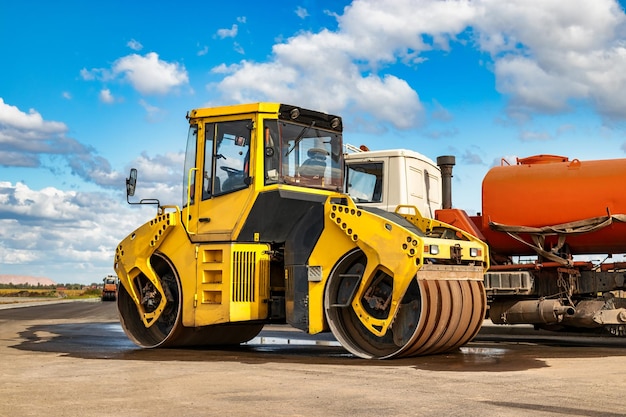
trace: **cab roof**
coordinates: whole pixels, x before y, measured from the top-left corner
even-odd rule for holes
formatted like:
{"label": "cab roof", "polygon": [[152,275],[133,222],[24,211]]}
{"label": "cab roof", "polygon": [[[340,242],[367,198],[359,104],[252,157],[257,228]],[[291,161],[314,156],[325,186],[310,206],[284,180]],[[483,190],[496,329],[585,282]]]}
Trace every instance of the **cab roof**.
{"label": "cab roof", "polygon": [[412,150],[402,149],[391,149],[387,150],[368,151],[349,153],[345,154],[346,161],[351,160],[359,160],[371,158],[389,158],[400,157],[413,158],[427,163],[435,167],[437,167],[436,163],[431,159],[420,153]]}
{"label": "cab roof", "polygon": [[256,113],[278,113],[280,108],[281,104],[277,103],[259,102],[258,103],[240,104],[225,106],[193,109],[189,113],[189,117],[193,118],[200,117],[222,116],[229,115]]}

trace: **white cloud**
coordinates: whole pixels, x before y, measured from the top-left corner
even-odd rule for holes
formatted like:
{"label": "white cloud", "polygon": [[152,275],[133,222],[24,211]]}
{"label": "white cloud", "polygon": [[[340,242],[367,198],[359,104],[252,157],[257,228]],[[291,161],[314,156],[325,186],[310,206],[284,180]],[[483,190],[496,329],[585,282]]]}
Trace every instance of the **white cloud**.
{"label": "white cloud", "polygon": [[0,166],[11,167],[27,167],[31,168],[40,166],[41,164],[38,155],[31,153],[25,153],[21,151],[8,151],[0,150]]}
{"label": "white cloud", "polygon": [[479,48],[493,55],[498,90],[510,97],[514,111],[549,113],[568,111],[573,101],[585,100],[606,117],[626,118],[626,99],[621,93],[626,87],[626,45],[623,40],[626,28],[626,17],[619,4],[612,0],[594,0],[578,1],[573,8],[571,3],[556,1],[507,1],[483,0],[476,3],[478,14],[474,22]]}
{"label": "white cloud", "polygon": [[245,50],[243,48],[239,43],[236,42],[235,41],[233,46],[235,51],[240,54],[244,55],[245,54]]}
{"label": "white cloud", "polygon": [[75,153],[68,153],[65,157],[68,166],[73,174],[81,178],[86,181],[96,184],[102,187],[114,189],[123,183],[123,175],[113,170],[108,160],[91,152],[77,152]]}
{"label": "white cloud", "polygon": [[345,48],[352,48],[341,35],[327,31],[323,31],[317,34],[306,33],[290,39],[288,43],[274,45],[274,60],[267,63],[254,63],[243,60],[239,65],[227,67],[223,65],[213,68],[214,73],[228,73],[216,87],[226,96],[237,101],[252,101],[265,99],[285,102],[298,103],[325,111],[347,113],[346,108],[355,113],[366,111],[403,128],[408,127],[418,122],[422,112],[422,107],[417,94],[406,82],[392,75],[362,74],[359,68]]}
{"label": "white cloud", "polygon": [[[373,67],[385,62],[395,62],[399,59],[411,57],[413,53],[435,48],[448,49],[449,41],[465,29],[475,16],[475,12],[470,1],[397,0],[388,2],[383,2],[372,0],[354,1],[354,2],[344,10],[344,14],[338,17],[340,29],[339,33],[346,43],[346,51],[354,58],[366,60]],[[421,35],[430,35],[432,42],[426,42]]]}
{"label": "white cloud", "polygon": [[[155,215],[156,209],[155,205],[128,206],[123,195],[124,174],[111,170],[107,162],[101,158],[81,158],[77,156],[71,168],[82,171],[80,175],[98,177],[101,184],[110,183],[115,192],[98,192],[66,191],[51,186],[36,190],[21,182],[13,183],[0,180],[0,263],[3,267],[3,273],[27,274],[48,277],[58,282],[96,282],[106,275],[112,273],[113,259],[115,248],[122,238]],[[143,198],[158,198],[162,204],[180,204],[184,152],[150,156],[144,153],[129,164],[139,170],[137,193],[131,200],[137,202]]]}
{"label": "white cloud", "polygon": [[[115,183],[116,192],[98,192],[66,191],[51,186],[36,190],[21,182],[13,183],[0,180],[0,263],[4,273],[22,274],[27,270],[29,275],[44,276],[59,282],[77,282],[88,283],[100,281],[102,277],[113,272],[113,258],[117,244],[128,234],[155,215],[156,209],[155,205],[128,206],[123,196],[124,175],[111,170],[107,162],[100,158],[77,158],[73,160],[73,169],[82,170],[81,175],[99,177],[101,183]],[[135,202],[143,198],[159,198],[162,204],[181,204],[181,173],[183,165],[184,152],[152,156],[143,153],[129,165],[139,169],[137,195],[130,200]]]}
{"label": "white cloud", "polygon": [[123,75],[125,79],[129,81],[137,91],[143,94],[163,94],[168,93],[171,89],[182,85],[188,83],[188,76],[184,67],[177,63],[169,63],[159,59],[158,54],[151,52],[143,56],[134,54],[118,59],[113,65],[113,73]]}
{"label": "white cloud", "polygon": [[626,15],[615,0],[580,0],[575,3],[553,0],[469,0],[447,1],[423,0],[354,0],[338,17],[337,31],[302,32],[273,47],[271,61],[259,63],[243,61],[236,65],[218,65],[212,71],[227,74],[219,84],[210,86],[220,90],[226,100],[272,100],[293,102],[349,116],[369,112],[369,117],[402,128],[414,126],[423,119],[423,109],[416,88],[386,68],[401,63],[410,66],[427,64],[423,52],[434,50],[448,51],[456,47],[474,47],[491,56],[497,89],[509,99],[508,116],[526,121],[533,113],[550,114],[570,111],[574,103],[586,102],[606,117],[626,119],[626,44]]}
{"label": "white cloud", "polygon": [[67,100],[71,100],[72,98],[72,96],[70,92],[65,91],[63,92],[62,93],[62,97]]}
{"label": "white cloud", "polygon": [[234,23],[230,29],[218,29],[217,34],[217,36],[221,39],[227,38],[228,37],[232,38],[236,36],[238,32],[238,25]]}
{"label": "white cloud", "polygon": [[157,120],[162,112],[163,111],[159,108],[155,106],[149,104],[146,100],[140,98],[139,103],[142,106],[146,112],[148,121],[153,122]]}
{"label": "white cloud", "polygon": [[114,102],[115,100],[110,91],[110,90],[105,88],[100,91],[99,96],[100,101],[104,103],[110,104]]}
{"label": "white cloud", "polygon": [[28,113],[24,113],[16,107],[5,103],[0,96],[0,132],[10,129],[27,129],[35,133],[36,137],[47,134],[55,134],[67,132],[67,128],[64,123],[52,121],[45,121],[39,112],[31,108]]}
{"label": "white cloud", "polygon": [[81,78],[86,81],[90,81],[98,79],[103,81],[107,81],[113,78],[109,70],[105,69],[96,68],[89,70],[83,68],[80,72]]}
{"label": "white cloud", "polygon": [[462,156],[461,155],[461,159],[465,164],[472,165],[484,165],[484,163],[479,153],[474,152],[468,149],[466,149],[466,150]]}
{"label": "white cloud", "polygon": [[[407,82],[392,75],[385,75],[382,77],[371,75],[366,77],[357,79],[355,84],[354,99],[356,103],[355,107],[368,113],[377,115],[380,119],[389,121],[399,128],[408,128],[415,125],[418,121],[423,109],[418,96],[415,91],[411,89]],[[394,105],[389,107],[380,105],[383,103],[390,103]]]}
{"label": "white cloud", "polygon": [[134,39],[131,39],[127,44],[127,46],[133,50],[138,51],[140,51],[142,48],[143,50],[143,45],[139,42]]}
{"label": "white cloud", "polygon": [[184,162],[184,153],[167,153],[163,155],[156,155],[151,157],[144,151],[141,155],[134,159],[131,165],[140,171],[143,178],[142,181],[147,182],[150,188],[154,187],[157,188],[164,185],[171,186],[180,186]]}
{"label": "white cloud", "polygon": [[300,6],[298,6],[295,11],[295,13],[299,18],[304,19],[309,16],[309,15],[308,11],[304,8]]}
{"label": "white cloud", "polygon": [[238,70],[237,69],[241,67],[240,65],[234,64],[227,66],[227,65],[222,63],[222,64],[212,68],[210,72],[212,73],[219,74],[226,74],[233,73]]}
{"label": "white cloud", "polygon": [[536,131],[524,130],[520,132],[520,138],[523,142],[540,141],[548,141],[554,139],[548,132]]}
{"label": "white cloud", "polygon": [[339,17],[339,29],[336,33],[324,29],[318,33],[303,32],[282,43],[274,45],[272,61],[264,63],[241,62],[237,67],[221,65],[214,68],[214,72],[223,72],[228,68],[234,71],[227,74],[217,87],[228,99],[240,101],[267,99],[276,101],[295,102],[329,112],[339,112],[345,116],[367,113],[374,118],[391,124],[399,128],[407,128],[419,124],[423,117],[423,107],[415,90],[405,81],[394,75],[378,71],[383,66],[401,59],[415,59],[415,52],[432,48],[423,42],[421,34],[429,31],[433,33],[434,43],[447,48],[449,32],[459,32],[465,28],[472,14],[469,3],[430,2],[426,10],[416,6],[414,0],[393,2],[356,1],[346,8],[344,15]]}
{"label": "white cloud", "polygon": [[174,89],[188,83],[189,81],[187,72],[184,66],[178,63],[172,63],[159,59],[158,53],[150,52],[145,55],[131,54],[118,59],[113,64],[111,70],[107,69],[97,68],[89,70],[83,68],[80,73],[82,78],[87,81],[94,80],[99,80],[105,82],[114,80],[118,78],[122,78],[128,82],[139,92],[146,95],[155,94],[166,94],[170,92]]}
{"label": "white cloud", "polygon": [[64,136],[68,129],[64,123],[44,120],[41,114],[31,108],[27,114],[14,106],[7,104],[0,97],[0,166],[15,167],[37,167],[41,165],[40,156],[44,154],[60,154],[74,147],[72,141]]}
{"label": "white cloud", "polygon": [[112,271],[115,248],[121,239],[150,217],[150,212],[154,213],[154,208],[130,208],[121,197],[113,199],[106,194],[65,191],[50,187],[36,191],[21,183],[0,182],[0,262],[3,266],[3,273],[28,271],[29,275],[46,276],[58,282],[96,282]]}
{"label": "white cloud", "polygon": [[208,46],[204,45],[197,53],[197,56],[203,56],[207,54],[209,49]]}
{"label": "white cloud", "polygon": [[0,182],[0,201],[4,203],[2,210],[3,216],[10,214],[23,218],[27,218],[35,222],[43,219],[65,221],[76,218],[82,208],[74,200],[77,195],[77,191],[63,191],[52,187],[48,187],[38,191],[31,190],[27,185],[19,182],[13,186],[11,183],[4,182]]}
{"label": "white cloud", "polygon": [[447,122],[453,120],[454,116],[444,107],[436,100],[434,100],[433,105],[433,109],[430,116],[432,119]]}
{"label": "white cloud", "polygon": [[87,68],[82,68],[80,72],[81,78],[86,81],[90,81],[96,79],[95,74],[92,69],[92,71],[85,69]]}
{"label": "white cloud", "polygon": [[[43,166],[42,159],[53,156],[65,162],[70,172],[86,181],[108,188],[118,187],[123,179],[120,174],[113,171],[108,161],[97,155],[95,149],[76,140],[66,136],[67,128],[64,123],[44,120],[38,112],[32,109],[28,113],[24,113],[16,107],[8,105],[0,98],[0,166],[15,167],[28,167],[33,168]],[[61,171],[63,166],[46,167],[54,172]]]}

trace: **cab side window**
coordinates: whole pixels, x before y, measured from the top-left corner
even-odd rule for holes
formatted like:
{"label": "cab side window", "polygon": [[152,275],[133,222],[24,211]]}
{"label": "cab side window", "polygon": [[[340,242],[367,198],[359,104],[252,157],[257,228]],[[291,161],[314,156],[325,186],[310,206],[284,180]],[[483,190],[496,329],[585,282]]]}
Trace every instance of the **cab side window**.
{"label": "cab side window", "polygon": [[190,126],[188,133],[187,145],[186,149],[183,182],[183,202],[182,206],[186,207],[195,203],[195,174],[197,170],[196,165],[198,125],[195,124]]}
{"label": "cab side window", "polygon": [[221,122],[215,124],[215,151],[213,155],[214,166],[213,195],[220,195],[248,187],[250,172],[250,133],[252,124],[252,120],[242,120],[240,121]]}
{"label": "cab side window", "polygon": [[209,198],[215,192],[219,192],[221,188],[219,178],[215,177],[213,170],[213,146],[215,134],[215,123],[207,123],[205,126],[205,142],[204,159],[203,176],[202,199],[205,200]]}
{"label": "cab side window", "polygon": [[264,162],[265,184],[272,184],[277,183],[279,178],[280,158],[278,135],[278,126],[276,120],[264,120],[264,156],[265,154]]}

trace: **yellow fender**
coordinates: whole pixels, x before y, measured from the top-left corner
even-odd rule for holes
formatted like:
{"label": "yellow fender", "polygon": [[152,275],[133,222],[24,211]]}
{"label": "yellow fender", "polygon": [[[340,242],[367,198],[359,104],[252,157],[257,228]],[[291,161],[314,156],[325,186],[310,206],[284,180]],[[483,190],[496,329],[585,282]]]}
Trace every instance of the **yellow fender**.
{"label": "yellow fender", "polygon": [[[159,279],[150,262],[151,257],[159,247],[163,240],[176,225],[180,212],[177,207],[165,206],[161,209],[174,208],[176,212],[162,212],[147,223],[137,229],[123,240],[116,249],[115,262],[115,268],[121,283],[126,289],[137,307],[140,316],[147,329],[158,320],[166,305],[167,299]],[[161,295],[159,304],[155,310],[149,313],[145,311],[141,301],[141,297],[133,280],[143,273]]]}
{"label": "yellow fender", "polygon": [[[362,324],[374,334],[378,336],[384,336],[392,324],[400,306],[401,301],[408,287],[423,263],[423,243],[422,238],[402,227],[384,218],[358,208],[350,198],[347,205],[332,204],[329,198],[325,210],[332,223],[338,227],[363,251],[367,258],[367,265],[358,288],[352,301],[352,306]],[[370,315],[360,303],[365,291],[370,285],[377,271],[382,271],[393,278],[392,298],[388,318],[384,319],[378,319]]]}

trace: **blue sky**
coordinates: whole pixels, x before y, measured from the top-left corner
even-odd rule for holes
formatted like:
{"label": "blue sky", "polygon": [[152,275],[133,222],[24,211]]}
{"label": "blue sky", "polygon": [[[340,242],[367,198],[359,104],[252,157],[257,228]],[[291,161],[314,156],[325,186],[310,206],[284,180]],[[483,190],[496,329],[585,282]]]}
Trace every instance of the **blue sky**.
{"label": "blue sky", "polygon": [[111,272],[115,246],[125,235],[155,214],[153,209],[126,205],[123,183],[130,166],[140,169],[138,197],[156,197],[169,204],[180,203],[183,154],[186,137],[186,111],[198,107],[260,101],[286,102],[343,115],[345,141],[355,145],[365,144],[372,149],[409,148],[433,158],[448,153],[456,156],[453,205],[473,213],[480,210],[480,183],[488,169],[502,159],[552,153],[582,159],[623,158],[626,153],[626,17],[623,4],[610,0],[490,0],[456,1],[402,0],[221,2],[199,8],[162,1],[57,2],[0,0],[0,269],[0,274],[30,275],[50,278],[58,282],[96,283]]}

